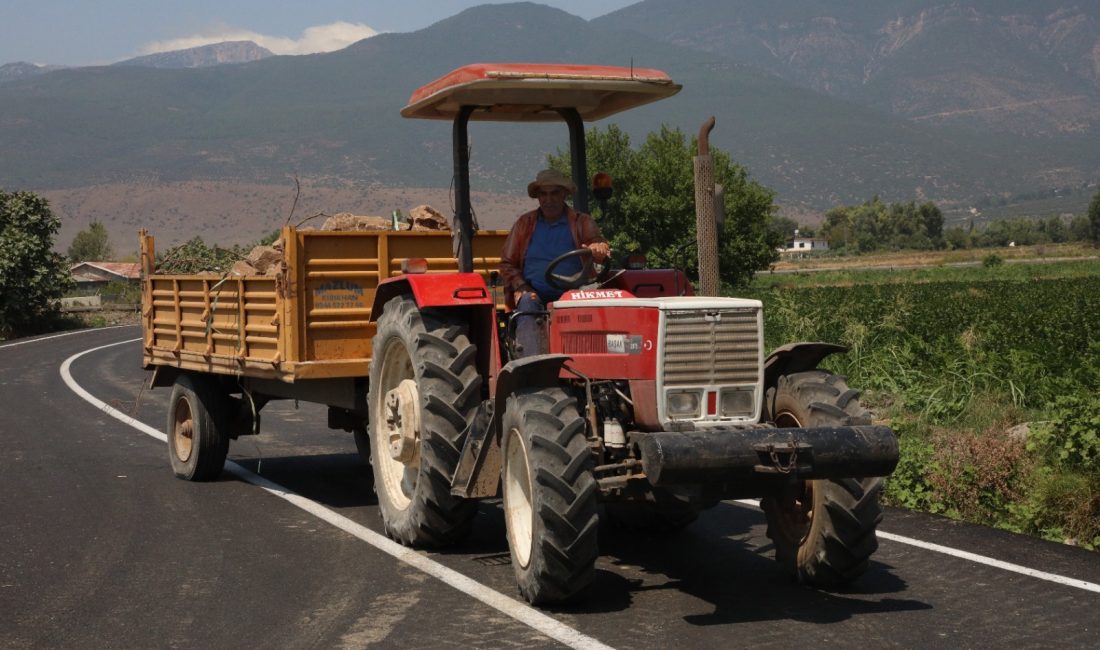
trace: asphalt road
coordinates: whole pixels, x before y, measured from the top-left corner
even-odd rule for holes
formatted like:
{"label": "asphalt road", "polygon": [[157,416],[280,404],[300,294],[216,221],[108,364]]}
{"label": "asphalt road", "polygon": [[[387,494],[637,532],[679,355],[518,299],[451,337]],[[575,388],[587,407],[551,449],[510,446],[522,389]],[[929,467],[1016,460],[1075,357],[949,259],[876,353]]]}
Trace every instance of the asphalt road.
{"label": "asphalt road", "polygon": [[[518,601],[498,502],[483,503],[470,542],[448,553],[397,553],[375,534],[381,527],[371,487],[348,433],[327,431],[323,408],[286,402],[267,406],[262,435],[232,443],[231,468],[218,482],[199,484],[174,479],[164,445],[144,430],[163,428],[168,390],[144,391],[138,342],[92,349],[139,337],[138,327],[124,327],[0,344],[0,647],[514,647],[793,647],[1100,647],[1100,554],[935,517],[889,509],[880,530],[886,534],[867,574],[846,590],[825,592],[794,584],[775,565],[760,510],[743,503],[722,503],[682,533],[669,536],[638,536],[602,529],[597,581],[583,603],[567,609],[535,610]],[[149,426],[126,424],[78,395],[62,378],[62,363],[83,351],[68,367],[73,380],[95,398]],[[914,545],[912,539],[1015,565],[1012,570]]]}

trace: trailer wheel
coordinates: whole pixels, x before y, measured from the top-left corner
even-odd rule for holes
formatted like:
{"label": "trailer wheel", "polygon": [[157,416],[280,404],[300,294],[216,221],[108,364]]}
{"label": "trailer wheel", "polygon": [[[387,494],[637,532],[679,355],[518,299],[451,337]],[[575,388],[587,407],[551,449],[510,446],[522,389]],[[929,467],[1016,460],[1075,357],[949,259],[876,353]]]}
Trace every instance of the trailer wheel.
{"label": "trailer wheel", "polygon": [[170,398],[166,430],[170,463],[175,476],[192,481],[208,481],[217,478],[223,469],[228,450],[229,440],[226,429],[226,420],[228,397],[215,381],[207,377],[183,373],[176,378]]}
{"label": "trailer wheel", "polygon": [[520,592],[532,605],[563,602],[577,595],[592,582],[597,554],[597,484],[593,475],[593,463],[585,432],[585,421],[580,417],[576,401],[557,387],[525,390],[509,397],[503,421],[503,504],[512,563]]}
{"label": "trailer wheel", "polygon": [[459,459],[466,425],[472,420],[481,396],[481,379],[476,366],[476,349],[467,336],[467,329],[459,315],[435,310],[420,311],[411,296],[398,296],[388,301],[374,336],[368,399],[371,454],[380,512],[388,536],[404,544],[425,547],[441,547],[461,541],[468,533],[477,502],[451,495],[450,484]]}
{"label": "trailer wheel", "polygon": [[[833,586],[852,581],[863,573],[878,545],[875,530],[882,518],[879,496],[882,488],[882,477],[800,481],[788,485],[783,493],[767,496],[762,501],[768,524],[767,536],[774,541],[776,560],[801,582],[817,586]],[[824,371],[814,370],[779,377],[777,385],[769,390],[766,407],[778,427],[808,427],[861,425],[871,423],[870,413],[860,404],[857,391],[849,388],[844,378]]]}

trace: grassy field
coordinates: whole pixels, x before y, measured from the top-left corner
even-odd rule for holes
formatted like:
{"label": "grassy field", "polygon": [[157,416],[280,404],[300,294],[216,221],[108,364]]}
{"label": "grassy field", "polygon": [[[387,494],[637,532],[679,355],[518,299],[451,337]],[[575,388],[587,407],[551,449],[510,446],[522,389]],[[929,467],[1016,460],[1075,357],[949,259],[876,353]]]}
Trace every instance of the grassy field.
{"label": "grassy field", "polygon": [[[798,272],[762,274],[748,290],[736,294],[764,300],[768,348],[790,341],[819,340],[846,344],[850,351],[826,360],[829,369],[849,377],[851,385],[865,389],[864,402],[901,434],[902,461],[887,483],[886,498],[892,503],[1096,549],[1100,547],[1100,270],[1095,248],[1047,247],[1043,251],[1023,248],[968,253],[978,260],[932,255],[834,259],[798,262]],[[987,266],[980,262],[993,252],[1004,262]],[[813,272],[809,267],[843,267]]]}

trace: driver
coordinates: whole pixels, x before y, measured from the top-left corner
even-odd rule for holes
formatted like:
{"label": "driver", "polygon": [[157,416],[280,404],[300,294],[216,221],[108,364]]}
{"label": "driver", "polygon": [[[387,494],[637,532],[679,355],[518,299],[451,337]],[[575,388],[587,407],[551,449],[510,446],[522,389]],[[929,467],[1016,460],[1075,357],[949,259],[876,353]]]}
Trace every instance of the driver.
{"label": "driver", "polygon": [[[562,291],[551,286],[544,278],[550,262],[562,254],[581,247],[589,247],[596,262],[601,262],[609,256],[610,248],[591,216],[576,211],[565,203],[566,198],[575,192],[576,186],[569,177],[555,170],[547,169],[539,172],[527,188],[528,196],[538,200],[539,207],[520,216],[514,224],[502,250],[500,269],[506,293],[506,305],[519,313],[544,311],[547,304],[561,297]],[[541,347],[539,343],[540,329],[535,317],[517,317],[516,339],[522,355],[538,354]],[[581,270],[580,259],[574,258],[563,261],[555,270],[556,275],[571,275]]]}

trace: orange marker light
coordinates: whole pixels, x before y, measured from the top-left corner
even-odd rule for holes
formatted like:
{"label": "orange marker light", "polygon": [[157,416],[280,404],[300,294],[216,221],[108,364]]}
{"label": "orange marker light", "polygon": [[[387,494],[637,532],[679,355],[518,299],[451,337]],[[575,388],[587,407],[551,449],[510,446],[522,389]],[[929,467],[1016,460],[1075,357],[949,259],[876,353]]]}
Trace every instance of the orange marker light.
{"label": "orange marker light", "polygon": [[401,271],[405,274],[423,274],[427,272],[428,268],[428,261],[424,258],[408,258],[401,261]]}
{"label": "orange marker light", "polygon": [[611,197],[613,192],[612,185],[612,179],[610,175],[604,172],[598,172],[592,179],[592,185],[593,195],[597,200],[605,201]]}

